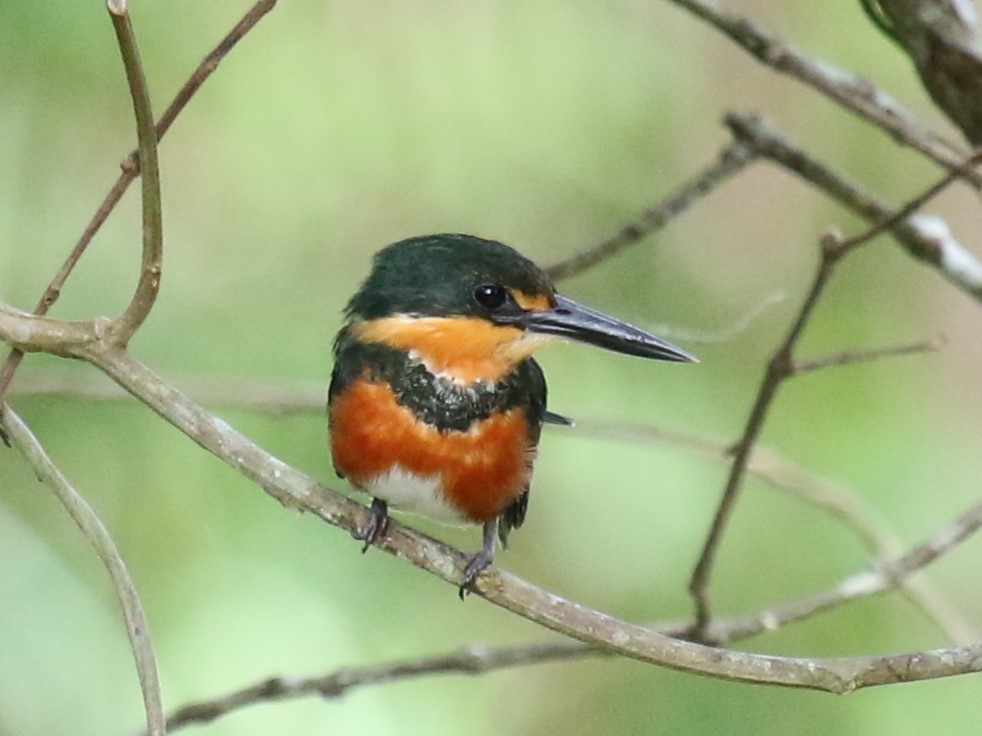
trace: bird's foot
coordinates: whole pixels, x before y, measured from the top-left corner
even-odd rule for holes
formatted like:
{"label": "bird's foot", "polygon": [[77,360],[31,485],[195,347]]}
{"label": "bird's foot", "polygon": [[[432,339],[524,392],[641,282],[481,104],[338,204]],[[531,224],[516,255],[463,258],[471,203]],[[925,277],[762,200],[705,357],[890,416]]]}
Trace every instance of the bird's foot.
{"label": "bird's foot", "polygon": [[483,534],[484,540],[482,548],[470,558],[465,568],[463,578],[459,588],[459,597],[463,601],[467,593],[472,592],[473,584],[478,576],[494,562],[495,541],[498,525],[497,519],[484,524]]}
{"label": "bird's foot", "polygon": [[362,551],[364,554],[370,546],[381,536],[385,534],[387,530],[389,520],[386,502],[379,499],[373,499],[370,509],[370,515],[366,524],[362,529],[352,532],[352,536],[356,539],[365,542]]}

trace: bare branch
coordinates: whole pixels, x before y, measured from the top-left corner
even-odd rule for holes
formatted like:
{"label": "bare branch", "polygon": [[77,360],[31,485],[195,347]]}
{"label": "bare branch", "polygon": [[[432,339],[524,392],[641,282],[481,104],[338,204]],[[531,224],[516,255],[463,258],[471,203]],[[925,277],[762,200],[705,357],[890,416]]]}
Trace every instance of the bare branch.
{"label": "bare branch", "polygon": [[[860,187],[775,132],[760,117],[731,114],[726,117],[725,122],[735,136],[755,146],[760,155],[778,164],[811,183],[868,221],[874,223],[890,220],[895,210],[863,191]],[[935,267],[946,279],[977,300],[982,300],[982,262],[952,236],[944,222],[938,218],[918,213],[892,226],[890,233],[908,254]]]}
{"label": "bare branch", "polygon": [[154,651],[145,615],[133,581],[110,535],[96,513],[60,471],[19,416],[8,407],[4,407],[0,419],[7,435],[32,467],[38,478],[50,488],[78,526],[86,540],[91,544],[108,572],[121,607],[126,629],[137,670],[144,703],[148,732],[153,736],[163,736],[166,732],[162,701]]}
{"label": "bare branch", "polygon": [[23,312],[0,302],[0,341],[22,352],[44,352],[65,357],[79,357],[80,349],[87,343],[97,341],[109,322],[103,319],[90,322],[68,322]]}
{"label": "bare branch", "polygon": [[850,576],[828,590],[806,598],[741,618],[735,618],[713,626],[710,633],[714,640],[728,641],[775,629],[792,622],[807,618],[851,600],[868,597],[894,589],[972,535],[982,526],[982,502],[978,502],[947,525],[936,532],[925,542],[900,557],[882,560],[869,569]]}
{"label": "bare branch", "polygon": [[756,154],[750,147],[738,142],[729,145],[720,153],[716,161],[693,179],[684,184],[672,194],[646,210],[638,219],[621,229],[618,233],[599,244],[545,269],[551,278],[558,281],[581,273],[616,255],[628,247],[636,244],[686,211],[694,204],[744,168],[755,159]]}
{"label": "bare branch", "polygon": [[[268,13],[276,6],[278,0],[258,0],[200,63],[161,116],[156,125],[158,141],[168,131],[172,124],[206,80],[213,74],[224,59],[245,35]],[[125,170],[132,170],[134,174],[139,174],[139,158],[137,152],[132,152],[120,165]]]}
{"label": "bare branch", "polygon": [[[812,473],[771,449],[756,446],[748,459],[746,474],[795,500],[810,504],[837,519],[849,528],[874,558],[885,560],[896,558],[903,549],[900,539],[855,490],[835,484]],[[731,462],[732,446],[722,441],[649,424],[632,424],[578,420],[577,431],[600,438],[644,442],[658,442],[726,462]],[[926,577],[907,577],[899,582],[901,592],[955,643],[969,643],[979,639],[979,630],[961,615]],[[711,641],[722,643],[731,640],[725,636],[728,624],[712,621],[708,636]],[[763,625],[756,633],[770,629]],[[678,627],[679,634],[686,632]]]}
{"label": "bare branch", "polygon": [[[747,19],[721,10],[706,0],[669,0],[716,28],[764,64],[804,83],[890,134],[898,143],[912,147],[945,168],[952,170],[957,168],[965,157],[965,152],[957,145],[922,127],[911,114],[867,80],[856,77],[825,62],[816,60],[793,48]],[[976,172],[965,172],[965,178],[977,188],[982,187],[982,176]]]}

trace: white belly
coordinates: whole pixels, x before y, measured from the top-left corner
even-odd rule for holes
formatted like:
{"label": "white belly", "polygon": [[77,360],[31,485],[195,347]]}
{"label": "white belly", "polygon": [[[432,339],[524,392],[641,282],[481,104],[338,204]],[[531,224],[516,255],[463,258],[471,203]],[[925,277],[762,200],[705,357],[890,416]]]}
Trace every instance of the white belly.
{"label": "white belly", "polygon": [[400,466],[396,465],[385,474],[374,477],[366,483],[363,490],[371,496],[382,500],[399,510],[420,514],[441,522],[458,525],[468,522],[447,503],[441,491],[442,483],[439,476],[420,476],[406,471]]}

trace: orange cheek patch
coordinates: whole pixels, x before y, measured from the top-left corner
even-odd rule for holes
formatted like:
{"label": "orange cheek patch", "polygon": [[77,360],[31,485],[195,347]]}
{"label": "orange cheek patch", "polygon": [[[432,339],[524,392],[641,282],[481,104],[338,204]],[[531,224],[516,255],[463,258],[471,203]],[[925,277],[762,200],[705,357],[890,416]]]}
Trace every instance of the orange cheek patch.
{"label": "orange cheek patch", "polygon": [[524,410],[514,409],[476,423],[466,432],[441,432],[415,418],[410,410],[398,404],[388,385],[358,380],[332,402],[330,417],[332,455],[335,467],[357,487],[363,488],[374,478],[384,474],[397,465],[407,472],[423,477],[440,476],[445,503],[476,524],[489,521],[499,515],[527,486],[535,449],[529,446]]}
{"label": "orange cheek patch", "polygon": [[543,341],[540,337],[528,335],[518,328],[494,325],[485,320],[471,317],[453,317],[447,318],[394,316],[353,324],[352,333],[359,340],[384,344],[395,349],[411,351],[434,373],[448,375],[465,384],[482,380],[495,381],[505,376],[517,362],[529,356]]}

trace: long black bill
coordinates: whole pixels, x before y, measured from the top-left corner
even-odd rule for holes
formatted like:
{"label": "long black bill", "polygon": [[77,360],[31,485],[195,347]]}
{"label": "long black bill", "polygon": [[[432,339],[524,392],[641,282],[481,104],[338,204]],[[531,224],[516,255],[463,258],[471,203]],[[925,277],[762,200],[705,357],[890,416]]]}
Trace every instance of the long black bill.
{"label": "long black bill", "polygon": [[532,332],[559,336],[625,354],[652,359],[680,362],[699,362],[694,356],[652,334],[562,296],[556,295],[556,306],[550,309],[525,312],[518,321],[521,326]]}

